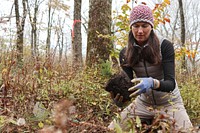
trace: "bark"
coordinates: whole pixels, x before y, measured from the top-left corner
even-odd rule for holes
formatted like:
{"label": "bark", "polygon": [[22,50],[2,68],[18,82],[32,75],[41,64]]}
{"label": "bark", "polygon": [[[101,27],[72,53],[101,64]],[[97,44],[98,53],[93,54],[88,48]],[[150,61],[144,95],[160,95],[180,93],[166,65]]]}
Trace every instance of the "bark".
{"label": "bark", "polygon": [[37,33],[37,16],[39,8],[39,6],[40,2],[37,0],[35,0],[34,5],[33,15],[32,17],[31,10],[30,5],[31,5],[29,0],[27,4],[27,5],[29,17],[30,22],[31,26],[31,53],[32,57],[36,57],[39,56],[39,51],[37,43],[37,38],[38,40]]}
{"label": "bark", "polygon": [[110,0],[90,0],[89,19],[88,29],[87,48],[86,62],[87,66],[91,67],[93,65],[100,63],[100,61],[104,61],[109,60],[110,51],[112,47],[112,46],[110,38],[100,37],[99,34],[106,35],[111,35],[111,10],[112,1]]}
{"label": "bark", "polygon": [[62,30],[61,33],[61,41],[59,47],[59,64],[61,62],[63,53],[64,43],[64,34]]}
{"label": "bark", "polygon": [[50,41],[51,36],[52,24],[54,13],[55,9],[54,8],[52,12],[52,9],[51,4],[52,0],[50,0],[48,8],[48,23],[47,32],[46,47],[46,54],[47,60],[49,58],[50,54],[51,40]]}
{"label": "bark", "polygon": [[64,32],[63,31],[65,23],[65,18],[62,23],[61,25],[61,23],[62,17],[61,19],[58,15],[58,25],[57,23],[58,28],[56,29],[57,39],[57,45],[59,49],[58,48],[59,52],[59,56],[58,61],[60,63],[62,59],[64,44]]}
{"label": "bark", "polygon": [[83,63],[82,58],[82,44],[81,27],[81,6],[82,0],[74,0],[74,20],[72,32],[72,47],[73,53],[72,51],[73,55],[73,65],[75,69],[80,68],[78,67],[82,67]]}
{"label": "bark", "polygon": [[23,38],[24,34],[24,30],[25,22],[27,14],[27,8],[26,6],[27,0],[22,0],[22,4],[23,8],[22,16],[20,16],[19,5],[19,4],[18,0],[16,0],[14,1],[15,9],[16,20],[17,34],[17,39],[16,43],[17,55],[17,59],[18,65],[20,65],[21,66],[23,62],[22,63],[23,59],[23,42],[24,42]]}
{"label": "bark", "polygon": [[52,27],[51,20],[51,6],[49,6],[48,15],[48,22],[47,33],[46,46],[46,56],[49,56],[50,52],[50,44],[51,30],[51,25]]}
{"label": "bark", "polygon": [[[178,0],[179,4],[180,12],[181,28],[181,47],[184,48],[185,46],[185,19],[184,15],[183,6],[182,0]],[[182,56],[181,67],[182,69],[186,69],[186,60],[184,52]]]}

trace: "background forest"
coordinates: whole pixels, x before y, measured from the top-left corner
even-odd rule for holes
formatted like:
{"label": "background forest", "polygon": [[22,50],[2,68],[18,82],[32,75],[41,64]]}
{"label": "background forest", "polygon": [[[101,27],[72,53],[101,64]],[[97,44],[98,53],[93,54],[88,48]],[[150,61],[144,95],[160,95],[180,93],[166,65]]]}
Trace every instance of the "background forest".
{"label": "background forest", "polygon": [[[200,10],[199,6],[200,2],[196,0],[139,0],[91,0],[87,1],[77,0],[72,1],[56,0],[5,0],[0,4],[3,10],[0,10],[0,94],[0,132],[57,132],[70,132],[74,133],[83,132],[114,132],[107,129],[108,124],[116,117],[119,112],[118,108],[112,101],[108,92],[104,90],[105,84],[113,74],[120,72],[118,57],[119,50],[125,46],[129,29],[129,13],[132,7],[138,4],[147,4],[153,9],[155,21],[155,31],[159,34],[172,41],[176,51],[176,78],[188,113],[195,128],[200,122],[200,42]],[[130,130],[129,132],[145,132],[147,129],[139,128]],[[162,124],[158,122],[154,126],[157,130]],[[131,125],[137,125],[141,122],[137,120]],[[123,132],[118,126],[116,132]],[[164,130],[169,133],[169,127]],[[170,124],[166,122],[165,128]]]}

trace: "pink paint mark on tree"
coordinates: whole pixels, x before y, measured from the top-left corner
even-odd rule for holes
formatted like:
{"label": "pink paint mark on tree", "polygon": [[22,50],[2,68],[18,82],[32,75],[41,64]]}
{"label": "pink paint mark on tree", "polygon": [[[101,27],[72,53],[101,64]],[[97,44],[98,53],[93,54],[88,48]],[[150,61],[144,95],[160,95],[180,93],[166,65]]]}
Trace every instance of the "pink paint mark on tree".
{"label": "pink paint mark on tree", "polygon": [[77,23],[82,21],[80,20],[74,20],[72,27],[72,30],[71,33],[72,31],[71,35],[73,39],[74,37],[74,28],[76,24]]}

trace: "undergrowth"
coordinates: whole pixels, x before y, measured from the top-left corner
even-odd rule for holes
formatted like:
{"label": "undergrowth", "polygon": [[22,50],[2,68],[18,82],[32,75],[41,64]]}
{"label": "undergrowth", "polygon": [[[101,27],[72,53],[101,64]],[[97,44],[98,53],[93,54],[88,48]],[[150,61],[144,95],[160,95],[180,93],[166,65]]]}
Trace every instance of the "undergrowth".
{"label": "undergrowth", "polygon": [[200,86],[199,82],[200,78],[193,78],[185,82],[181,82],[179,87],[181,92],[182,97],[184,102],[184,104],[189,115],[191,120],[192,121],[194,125],[199,125],[200,123]]}
{"label": "undergrowth", "polygon": [[[104,89],[104,84],[111,74],[110,68],[107,68],[109,62],[102,63],[101,65],[91,68],[75,69],[67,64],[52,64],[50,66],[40,63],[43,61],[38,61],[31,63],[29,62],[24,64],[23,68],[18,69],[15,63],[12,59],[3,60],[5,65],[1,65],[2,76],[1,99],[1,109],[0,132],[12,132],[10,131],[20,132],[21,130],[28,131],[36,131],[44,127],[44,125],[50,125],[54,122],[49,118],[51,118],[53,106],[59,101],[63,99],[67,99],[74,102],[72,103],[76,106],[77,114],[75,120],[80,121],[92,121],[92,123],[97,123],[104,126],[111,119],[112,115],[111,110],[115,111],[115,106],[111,102],[109,95]],[[18,120],[22,118],[27,122],[23,126],[19,125]],[[39,112],[43,115],[38,115],[37,112]],[[36,107],[36,113],[33,112]],[[36,105],[38,102],[38,108]],[[65,65],[65,67],[60,66]],[[9,119],[10,121],[6,121]]]}
{"label": "undergrowth", "polygon": [[[22,68],[18,69],[14,60],[8,56],[8,57],[1,61],[0,70],[2,72],[1,79],[1,85],[0,94],[1,98],[0,119],[0,132],[36,132],[50,125],[50,127],[59,123],[52,119],[55,105],[64,99],[68,100],[73,104],[63,109],[65,111],[72,106],[76,108],[72,116],[71,114],[65,115],[70,119],[67,124],[71,126],[65,127],[68,131],[75,132],[80,132],[83,130],[91,131],[92,132],[97,131],[108,132],[107,126],[111,122],[118,112],[118,108],[113,104],[109,94],[104,90],[105,82],[115,73],[119,70],[112,69],[110,61],[103,62],[99,65],[91,68],[87,68],[77,69],[65,62],[58,63],[51,60],[34,60],[25,62]],[[199,77],[195,77],[185,82],[179,80],[179,85],[186,108],[194,124],[200,124],[199,118],[200,114],[199,110],[200,106]]]}

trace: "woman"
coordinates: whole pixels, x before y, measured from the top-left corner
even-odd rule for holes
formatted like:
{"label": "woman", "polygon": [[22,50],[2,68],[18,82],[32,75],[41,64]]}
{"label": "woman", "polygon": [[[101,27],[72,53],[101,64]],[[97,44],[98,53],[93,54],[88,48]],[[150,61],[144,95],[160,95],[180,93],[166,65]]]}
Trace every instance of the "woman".
{"label": "woman", "polygon": [[[130,29],[128,40],[128,45],[120,53],[120,64],[123,70],[129,77],[133,83],[139,83],[128,90],[133,92],[129,97],[133,97],[137,96],[134,102],[133,102],[121,112],[121,125],[126,118],[139,116],[142,119],[153,119],[156,114],[156,110],[160,109],[160,113],[168,115],[175,120],[176,129],[181,128],[187,128],[192,127],[191,123],[183,103],[177,84],[175,80],[175,55],[173,46],[171,42],[165,39],[158,38],[153,29],[154,23],[152,11],[148,6],[144,5],[138,5],[131,10],[130,17]],[[122,98],[118,96],[115,100],[116,101],[120,102]],[[109,128],[114,128],[114,122],[110,123]],[[133,78],[135,73],[136,78]]]}

